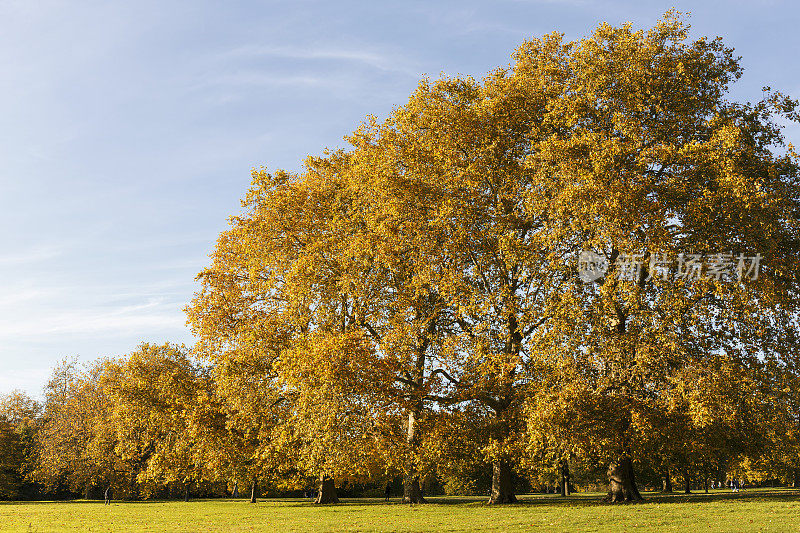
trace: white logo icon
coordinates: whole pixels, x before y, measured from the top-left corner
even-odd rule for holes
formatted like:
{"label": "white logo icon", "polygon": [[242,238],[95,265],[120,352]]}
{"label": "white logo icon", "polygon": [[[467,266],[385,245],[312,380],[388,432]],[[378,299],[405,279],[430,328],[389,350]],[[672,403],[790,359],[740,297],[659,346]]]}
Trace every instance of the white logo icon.
{"label": "white logo icon", "polygon": [[582,281],[587,283],[598,280],[605,275],[608,269],[608,261],[606,257],[591,251],[583,251],[579,254],[578,261],[578,273],[579,277]]}

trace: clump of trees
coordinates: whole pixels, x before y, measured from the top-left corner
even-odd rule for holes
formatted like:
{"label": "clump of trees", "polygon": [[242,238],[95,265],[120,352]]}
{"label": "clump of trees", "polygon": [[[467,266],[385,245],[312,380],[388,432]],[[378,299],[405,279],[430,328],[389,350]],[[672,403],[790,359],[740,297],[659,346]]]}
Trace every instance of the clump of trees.
{"label": "clump of trees", "polygon": [[[569,43],[556,33],[526,42],[513,54],[513,63],[479,80],[461,76],[422,81],[408,102],[380,122],[372,116],[347,138],[350,147],[307,159],[301,173],[256,171],[241,212],[221,235],[187,313],[198,342],[194,348],[144,345],[124,359],[102,361],[81,372],[67,360],[53,374],[43,406],[18,407],[0,427],[0,442],[13,464],[26,465],[0,487],[32,479],[51,490],[108,487],[130,497],[250,486],[251,502],[263,491],[317,488],[317,503],[336,503],[336,487],[385,484],[386,478],[402,477],[404,501],[423,503],[425,483],[453,491],[488,491],[490,503],[514,503],[517,491],[553,487],[566,496],[577,486],[607,481],[610,502],[640,500],[639,484],[671,490],[676,481],[687,491],[735,476],[798,483],[798,293],[800,270],[800,159],[781,134],[778,120],[798,121],[797,102],[769,89],[756,105],[727,101],[728,86],[743,73],[736,56],[720,39],[690,40],[682,17],[671,11],[651,30],[601,25],[589,38]],[[608,267],[591,281],[579,276],[579,259],[589,251]]]}

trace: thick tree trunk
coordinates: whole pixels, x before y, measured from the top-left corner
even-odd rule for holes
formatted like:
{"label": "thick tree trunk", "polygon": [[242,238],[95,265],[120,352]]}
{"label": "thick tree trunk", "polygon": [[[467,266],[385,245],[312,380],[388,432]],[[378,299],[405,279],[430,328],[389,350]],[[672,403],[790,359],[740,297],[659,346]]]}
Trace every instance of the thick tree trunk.
{"label": "thick tree trunk", "polygon": [[793,470],[793,488],[800,488],[800,469],[796,468],[794,469]]}
{"label": "thick tree trunk", "polygon": [[512,476],[512,470],[509,462],[505,459],[498,459],[493,464],[493,472],[491,492],[489,503],[492,504],[515,503],[517,502],[513,489]]}
{"label": "thick tree trunk", "polygon": [[315,504],[335,504],[339,502],[336,492],[335,484],[333,479],[324,475],[320,475],[319,489]]}
{"label": "thick tree trunk", "polygon": [[129,483],[129,490],[130,498],[135,499],[139,499],[139,486],[137,482],[137,477],[135,472],[131,472]]}
{"label": "thick tree trunk", "polygon": [[404,476],[404,491],[403,502],[415,504],[423,503],[427,503],[423,496],[419,480],[419,478],[412,478],[409,476]]}
{"label": "thick tree trunk", "polygon": [[418,434],[417,421],[421,410],[421,406],[416,406],[408,411],[408,423],[406,439],[407,451],[409,456],[404,477],[404,487],[403,502],[413,504],[426,503],[421,490],[418,473],[416,467],[416,454],[419,441]]}
{"label": "thick tree trunk", "polygon": [[568,462],[566,460],[562,460],[560,464],[561,486],[561,496],[565,497],[570,495],[570,474]]}
{"label": "thick tree trunk", "polygon": [[664,477],[662,481],[662,493],[673,493],[673,488],[669,468],[664,470]]}
{"label": "thick tree trunk", "polygon": [[684,478],[685,488],[684,493],[687,494],[691,494],[691,479],[690,479],[688,471],[684,471]]}
{"label": "thick tree trunk", "polygon": [[184,484],[184,502],[189,502],[190,492],[190,482],[189,484],[188,482]]}
{"label": "thick tree trunk", "polygon": [[250,503],[254,503],[253,504],[257,502],[257,493],[258,489],[257,484],[257,479],[253,479],[251,487]]}
{"label": "thick tree trunk", "polygon": [[232,497],[235,498],[239,498],[240,496],[238,485],[238,481],[236,481],[233,488]]}
{"label": "thick tree trunk", "polygon": [[609,478],[609,491],[605,500],[612,503],[633,502],[637,502],[643,500],[637,488],[631,458],[624,454],[617,462],[610,465],[607,474]]}

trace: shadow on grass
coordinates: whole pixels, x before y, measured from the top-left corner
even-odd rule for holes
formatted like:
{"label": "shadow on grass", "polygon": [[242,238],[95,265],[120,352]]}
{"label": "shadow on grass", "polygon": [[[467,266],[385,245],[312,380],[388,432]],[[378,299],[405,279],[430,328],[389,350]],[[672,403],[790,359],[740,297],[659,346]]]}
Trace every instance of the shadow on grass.
{"label": "shadow on grass", "polygon": [[[713,491],[707,494],[701,492],[689,494],[679,493],[666,494],[657,492],[643,493],[645,501],[635,505],[664,504],[708,503],[723,501],[746,501],[785,502],[800,501],[800,489],[756,489],[733,493],[726,491]],[[113,500],[112,505],[127,504],[144,505],[158,503],[173,503],[179,505],[188,505],[200,503],[223,503],[251,505],[255,508],[276,505],[283,507],[355,507],[406,506],[397,498],[387,503],[381,498],[343,498],[340,504],[328,505],[317,505],[307,499],[287,498],[271,498],[261,499],[254,505],[249,503],[248,499],[215,498],[213,499],[194,499],[187,502],[180,500]],[[604,493],[578,493],[568,497],[546,494],[520,494],[518,503],[493,506],[497,508],[554,506],[561,507],[587,507],[613,505],[602,501]],[[489,506],[486,497],[474,496],[434,496],[426,497],[428,504],[436,505]],[[104,505],[103,500],[80,500],[29,501],[1,501],[0,505],[20,505],[85,504]]]}
{"label": "shadow on grass", "polygon": [[[724,491],[714,491],[707,494],[702,492],[688,494],[678,493],[643,492],[644,501],[634,505],[661,504],[667,504],[706,503],[724,501],[800,501],[800,490],[788,489],[775,489],[763,490],[762,489],[735,493]],[[521,497],[521,505],[536,506],[540,505],[573,507],[623,505],[627,504],[611,504],[603,501],[604,494],[596,494],[578,495],[563,498],[559,496],[549,498],[542,495],[525,495]]]}
{"label": "shadow on grass", "polygon": [[[635,505],[659,504],[702,503],[725,501],[772,501],[777,502],[800,501],[800,490],[794,489],[757,489],[733,493],[725,491],[714,491],[707,494],[701,492],[688,494],[678,493],[643,492],[644,502]],[[534,507],[543,506],[585,507],[592,506],[626,505],[624,504],[611,504],[603,501],[604,493],[579,493],[567,497],[545,494],[532,494],[518,495],[519,501],[511,506]],[[486,498],[476,496],[472,497],[467,496],[435,497],[425,497],[429,504],[442,505],[477,505],[490,507]],[[342,503],[353,505],[386,505],[383,500],[347,499]],[[403,505],[398,501],[393,501],[392,504]],[[501,509],[509,504],[495,506]]]}

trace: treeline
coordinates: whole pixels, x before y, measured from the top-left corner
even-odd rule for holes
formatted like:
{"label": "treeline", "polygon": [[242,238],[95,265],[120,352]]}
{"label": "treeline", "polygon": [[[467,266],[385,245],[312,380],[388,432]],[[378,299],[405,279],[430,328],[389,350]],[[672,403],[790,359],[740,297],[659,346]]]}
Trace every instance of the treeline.
{"label": "treeline", "polygon": [[519,490],[607,484],[609,501],[637,501],[640,485],[691,488],[732,478],[793,484],[800,465],[800,362],[797,306],[800,283],[800,158],[782,137],[777,121],[798,121],[797,102],[769,90],[756,105],[725,100],[729,85],[742,74],[737,57],[718,39],[688,40],[688,26],[673,12],[647,32],[601,25],[589,38],[569,43],[556,33],[523,43],[510,64],[479,81],[463,76],[423,81],[409,100],[382,122],[370,118],[347,139],[351,147],[307,159],[302,173],[256,171],[241,212],[221,235],[186,314],[198,341],[189,354],[175,346],[145,346],[125,359],[104,361],[76,375],[64,364],[47,390],[25,476],[53,488],[113,485],[118,493],[146,496],[171,488],[217,483],[274,491],[318,487],[318,503],[336,502],[336,489],[402,477],[405,501],[424,502],[424,487],[454,493],[488,493],[491,503],[513,503]]}
{"label": "treeline", "polygon": [[[351,427],[336,427],[337,432],[354,435],[336,445],[310,442],[320,436],[306,431],[320,428],[318,420],[299,421],[308,414],[286,411],[276,417],[277,399],[239,411],[217,384],[213,367],[196,361],[184,346],[143,344],[132,354],[79,367],[75,359],[63,361],[53,372],[41,404],[18,390],[0,398],[0,496],[7,499],[103,498],[107,488],[112,498],[127,499],[251,496],[315,496],[320,501],[334,502],[342,492],[349,496],[383,496],[387,482],[393,496],[415,496],[421,504],[424,494],[484,495],[492,489],[491,438],[492,418],[466,406],[460,409],[425,411],[416,450],[407,440],[408,423],[388,413],[366,424],[363,412],[351,414]],[[751,485],[799,485],[800,468],[792,428],[771,426],[776,420],[762,420],[768,427],[753,428],[768,435],[750,435],[750,441],[731,444],[745,433],[722,434],[732,428],[715,427],[704,430],[673,423],[672,429],[684,432],[674,436],[658,435],[639,451],[637,469],[639,482],[651,490],[708,490],[711,482],[718,487],[734,477]],[[514,471],[509,481],[512,490],[569,494],[577,490],[597,490],[607,483],[604,466],[589,457],[565,453],[531,442],[514,457]],[[665,453],[664,444],[680,445],[680,452]],[[519,440],[535,440],[539,435],[528,431]],[[276,418],[264,426],[263,411]],[[415,478],[407,476],[412,467]]]}

